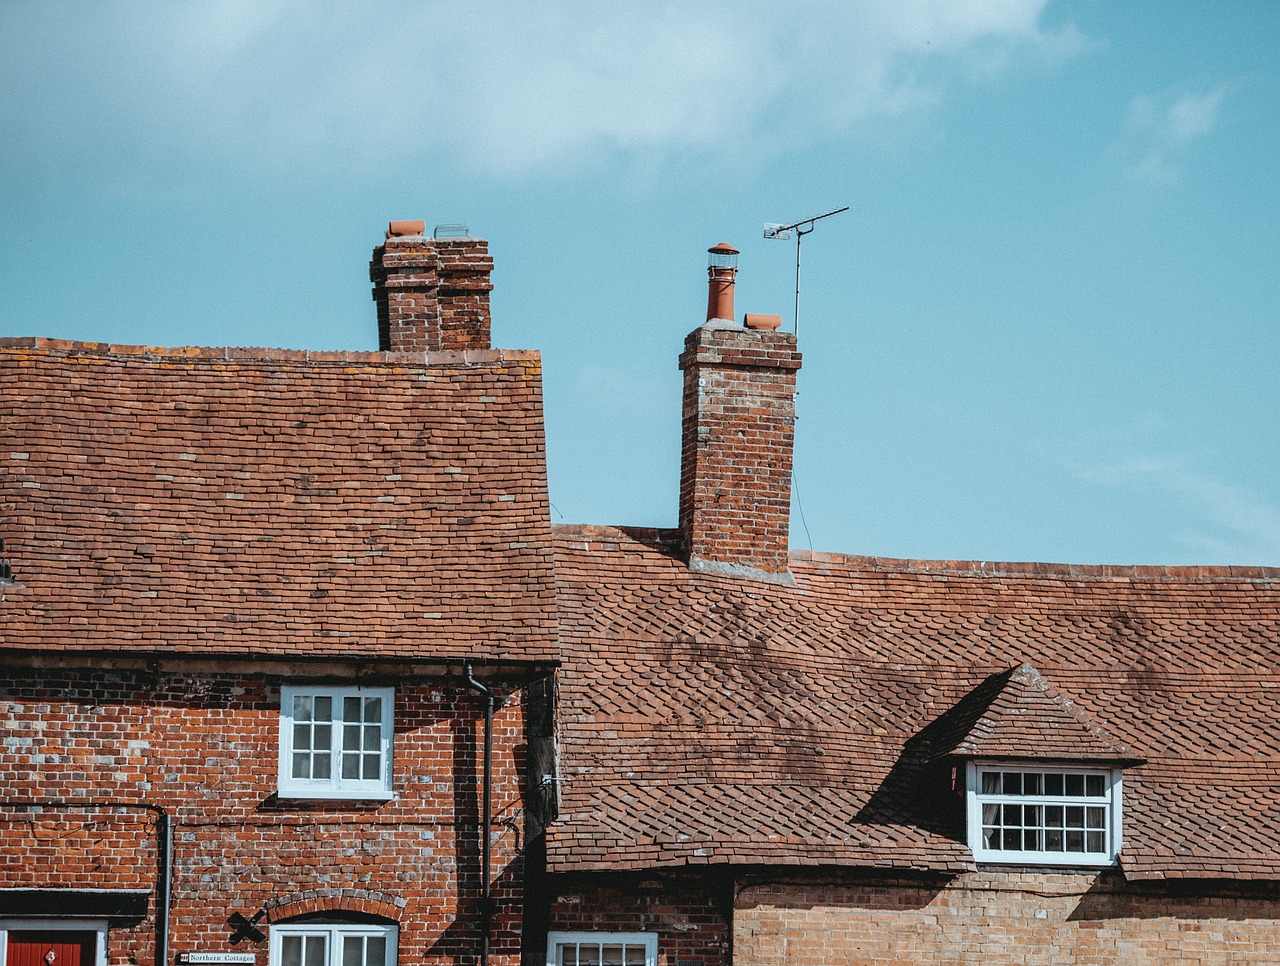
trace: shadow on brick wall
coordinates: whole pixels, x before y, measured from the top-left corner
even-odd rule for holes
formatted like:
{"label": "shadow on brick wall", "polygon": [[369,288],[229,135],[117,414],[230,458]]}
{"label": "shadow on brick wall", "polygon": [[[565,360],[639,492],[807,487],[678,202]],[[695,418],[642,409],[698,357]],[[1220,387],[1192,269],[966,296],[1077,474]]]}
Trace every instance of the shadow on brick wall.
{"label": "shadow on brick wall", "polygon": [[744,877],[737,884],[734,906],[739,911],[771,907],[786,908],[787,912],[839,908],[887,912],[926,909],[951,885],[953,877],[926,873],[910,874],[860,873],[850,872],[837,876],[815,872],[810,875],[791,873],[781,882],[774,872],[766,872],[758,878]]}
{"label": "shadow on brick wall", "polygon": [[1068,917],[1069,921],[1087,922],[1126,919],[1174,918],[1192,921],[1212,919],[1237,921],[1247,919],[1280,920],[1280,883],[1231,880],[1195,879],[1129,882],[1119,873],[1104,873],[1098,877]]}
{"label": "shadow on brick wall", "polygon": [[[460,891],[458,911],[453,921],[426,949],[422,956],[425,961],[441,960],[460,963],[477,961],[481,943],[479,907],[479,875],[477,864],[474,878],[459,879]],[[490,948],[491,959],[509,962],[518,961],[521,954],[521,885],[524,873],[522,860],[517,859],[504,868],[493,880],[492,892],[496,902]],[[401,960],[407,962],[418,961],[414,951],[401,949]]]}

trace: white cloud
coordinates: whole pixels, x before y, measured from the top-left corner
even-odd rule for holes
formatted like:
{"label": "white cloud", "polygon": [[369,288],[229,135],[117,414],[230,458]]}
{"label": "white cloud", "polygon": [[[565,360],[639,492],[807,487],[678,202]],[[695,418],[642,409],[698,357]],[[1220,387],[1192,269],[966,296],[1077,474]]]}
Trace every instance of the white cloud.
{"label": "white cloud", "polygon": [[1164,491],[1178,499],[1197,521],[1197,525],[1180,528],[1174,536],[1191,550],[1207,554],[1218,560],[1242,563],[1280,560],[1280,507],[1268,503],[1250,490],[1190,466],[1180,459],[1154,459],[1146,458],[1116,467],[1096,479],[1109,477],[1116,483],[1133,487],[1145,484]]}
{"label": "white cloud", "polygon": [[1130,103],[1128,115],[1128,135],[1124,151],[1129,159],[1125,172],[1135,180],[1154,183],[1169,183],[1177,180],[1181,173],[1181,163],[1194,142],[1210,134],[1218,123],[1227,89],[1226,85],[1219,85],[1205,93],[1191,94],[1138,95]]}
{"label": "white cloud", "polygon": [[1172,499],[1183,511],[1170,535],[1196,559],[1227,564],[1271,564],[1280,559],[1280,507],[1251,490],[1206,469],[1190,456],[1172,453],[1157,439],[1171,430],[1158,415],[1149,414],[1128,424],[1114,427],[1110,432],[1051,448],[1076,478],[1103,487],[1133,491],[1148,499],[1157,493]]}
{"label": "white cloud", "polygon": [[323,162],[356,171],[387,164],[448,163],[507,177],[578,168],[615,153],[639,159],[773,152],[935,103],[951,85],[1003,72],[1017,59],[1049,66],[1084,49],[1078,31],[1042,26],[1045,0],[877,0],[855,4],[826,0],[797,5],[751,0],[730,5],[489,2],[485,4],[385,3],[376,8],[285,0],[216,0],[199,4],[98,4],[70,18],[59,5],[9,4],[0,13],[0,116],[30,169],[82,152],[144,154],[278,167]]}

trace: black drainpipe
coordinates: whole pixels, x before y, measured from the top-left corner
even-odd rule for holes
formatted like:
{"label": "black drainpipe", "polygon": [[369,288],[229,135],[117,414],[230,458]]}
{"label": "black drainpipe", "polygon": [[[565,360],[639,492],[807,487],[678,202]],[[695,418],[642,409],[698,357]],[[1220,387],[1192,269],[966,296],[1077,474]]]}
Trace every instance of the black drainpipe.
{"label": "black drainpipe", "polygon": [[481,935],[480,966],[488,966],[490,939],[494,909],[490,883],[491,857],[490,833],[491,821],[491,784],[492,724],[495,701],[492,691],[473,677],[473,665],[469,662],[465,665],[464,674],[467,685],[485,699],[485,712],[483,766],[483,798],[481,828],[482,859],[481,864],[481,896],[479,904],[479,914]]}
{"label": "black drainpipe", "polygon": [[157,854],[157,872],[155,922],[155,943],[156,947],[155,966],[167,966],[169,955],[169,928],[172,864],[172,824],[170,815],[163,807],[149,803],[114,800],[0,800],[0,808],[41,808],[90,809],[111,808],[147,810],[156,816]]}

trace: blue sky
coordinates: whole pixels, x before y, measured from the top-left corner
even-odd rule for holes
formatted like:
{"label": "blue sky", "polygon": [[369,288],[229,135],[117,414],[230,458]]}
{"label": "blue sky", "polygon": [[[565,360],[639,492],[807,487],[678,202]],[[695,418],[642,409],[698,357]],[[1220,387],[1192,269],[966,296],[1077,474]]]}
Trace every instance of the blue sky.
{"label": "blue sky", "polygon": [[369,252],[392,217],[468,223],[495,254],[494,344],[543,350],[551,495],[556,521],[673,526],[678,486],[680,343],[705,314],[705,248],[724,239],[742,249],[737,310],[791,314],[795,244],[762,239],[762,227],[850,204],[805,239],[794,545],[897,557],[1099,563],[1280,565],[1280,379],[1280,129],[1280,4],[1008,0],[694,4],[340,3],[216,0],[203,3],[0,4],[1,333],[139,344],[375,348],[376,336],[366,272]]}

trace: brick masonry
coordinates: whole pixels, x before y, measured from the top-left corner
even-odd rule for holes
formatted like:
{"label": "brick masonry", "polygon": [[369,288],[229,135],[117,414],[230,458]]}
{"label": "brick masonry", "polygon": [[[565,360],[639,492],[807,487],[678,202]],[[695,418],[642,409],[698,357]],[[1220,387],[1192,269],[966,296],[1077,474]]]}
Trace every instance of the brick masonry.
{"label": "brick masonry", "polygon": [[413,236],[391,238],[374,250],[369,272],[377,311],[380,348],[385,351],[425,351],[487,349],[490,344],[490,274],[494,265],[485,240],[472,238],[438,239]]}
{"label": "brick masonry", "polygon": [[980,963],[1042,966],[1154,966],[1158,964],[1280,963],[1280,928],[1275,887],[1234,891],[1198,882],[1195,895],[1180,895],[1169,886],[1138,891],[1111,876],[1083,873],[983,871],[960,876],[943,886],[883,881],[864,884],[765,884],[738,888],[734,914],[734,966],[883,966]]}
{"label": "brick masonry", "polygon": [[943,879],[844,876],[780,882],[801,872],[729,878],[712,870],[703,875],[669,874],[552,877],[551,928],[558,931],[657,932],[660,965],[667,966],[899,966],[903,964],[1005,964],[1021,966],[1154,966],[1158,964],[1280,964],[1280,922],[1275,885],[1215,883],[1132,885],[1112,874],[1035,871],[984,871]]}
{"label": "brick masonry", "polygon": [[726,966],[731,961],[728,880],[715,875],[616,875],[610,876],[608,886],[589,878],[553,877],[551,884],[550,922],[553,931],[652,932],[658,935],[658,966]]}
{"label": "brick masonry", "polygon": [[[479,814],[483,710],[478,698],[454,678],[402,680],[396,684],[393,752],[395,800],[387,802],[321,802],[276,797],[280,684],[303,680],[240,672],[86,668],[26,670],[10,667],[0,679],[0,784],[5,801],[40,800],[61,805],[0,808],[0,889],[127,889],[151,892],[147,920],[110,931],[109,962],[120,965],[153,962],[157,871],[156,817],[145,809],[78,803],[147,803],[165,808],[174,821],[171,952],[231,950],[228,915],[266,909],[265,924],[313,912],[364,912],[400,922],[400,961],[448,964],[474,961],[478,947],[476,904],[480,894]],[[520,686],[509,682],[494,687],[509,698],[494,716],[493,891],[497,900],[492,961],[501,965],[519,962],[524,838],[525,704]],[[234,950],[257,952],[265,964],[267,945],[241,941]]]}
{"label": "brick masonry", "polygon": [[684,373],[679,524],[691,563],[728,572],[754,572],[780,576],[788,571],[789,520],[796,378],[801,362],[793,333],[747,329],[716,319],[689,334],[679,364]]}

